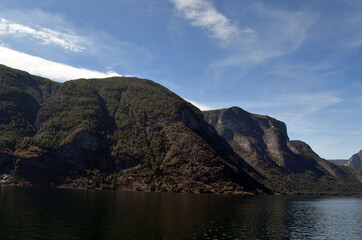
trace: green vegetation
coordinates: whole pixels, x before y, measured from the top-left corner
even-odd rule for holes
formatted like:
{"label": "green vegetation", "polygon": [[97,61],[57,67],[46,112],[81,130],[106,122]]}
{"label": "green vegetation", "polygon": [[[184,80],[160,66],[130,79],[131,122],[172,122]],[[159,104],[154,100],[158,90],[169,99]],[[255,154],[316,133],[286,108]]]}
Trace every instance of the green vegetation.
{"label": "green vegetation", "polygon": [[[214,129],[204,121],[204,116],[197,108],[162,86],[149,80],[124,77],[116,77],[104,79],[81,79],[69,81],[61,84],[0,65],[0,173],[11,173],[13,183],[21,184],[78,187],[87,188],[208,193],[269,193],[273,192],[293,194],[316,193],[322,194],[338,193],[349,194],[360,191],[361,187],[355,180],[354,173],[343,169],[338,174],[345,177],[341,180],[327,174],[323,167],[311,168],[309,159],[315,159],[315,154],[299,142],[288,142],[285,124],[266,116],[251,115],[244,111],[238,113],[236,107],[232,113],[226,109],[205,113],[206,118],[223,137],[230,135],[239,138],[226,141],[216,133]],[[225,124],[217,125],[220,113],[232,119],[239,113],[245,120],[242,125],[229,126]],[[266,146],[265,137],[270,138],[272,146],[278,149],[278,153],[265,151]],[[298,154],[291,151],[286,144],[292,145]],[[301,166],[305,170],[292,172]]]}
{"label": "green vegetation", "polygon": [[[254,179],[240,162],[241,160],[229,149],[225,150],[222,146],[229,147],[218,135],[208,130],[209,126],[203,121],[202,113],[196,108],[164,87],[151,81],[137,78],[117,77],[105,79],[80,79],[59,84],[24,73],[25,78],[7,77],[19,71],[3,67],[2,72],[10,72],[1,76],[1,84],[8,89],[10,85],[17,81],[19,86],[14,87],[14,92],[19,92],[17,96],[13,95],[14,107],[8,103],[8,108],[2,108],[1,117],[9,115],[13,111],[19,113],[28,128],[13,128],[12,124],[2,129],[3,147],[11,150],[10,156],[17,159],[17,169],[13,171],[14,179],[24,179],[32,184],[63,185],[91,188],[123,189],[153,191],[200,192],[227,192],[231,191],[264,192],[269,191]],[[26,95],[26,92],[31,92],[26,102],[34,102],[33,106],[26,105],[20,96]],[[6,104],[9,98],[5,93],[0,104]],[[14,135],[13,144],[9,143],[10,135]],[[20,133],[14,134],[15,129]],[[44,84],[51,86],[46,88]],[[32,110],[31,114],[26,112]]]}
{"label": "green vegetation", "polygon": [[45,101],[49,99],[59,87],[59,84],[58,84],[46,79],[30,75],[28,73],[8,68],[4,66],[0,65],[0,145],[0,149],[8,148],[13,149],[22,141],[24,137],[34,135],[35,131],[34,123],[36,118],[37,113],[41,106]]}

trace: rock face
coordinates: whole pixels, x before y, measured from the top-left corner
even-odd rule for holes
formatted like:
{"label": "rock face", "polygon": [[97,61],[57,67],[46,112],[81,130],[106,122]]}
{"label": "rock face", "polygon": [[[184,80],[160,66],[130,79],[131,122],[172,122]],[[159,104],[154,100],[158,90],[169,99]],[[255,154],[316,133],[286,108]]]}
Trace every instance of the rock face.
{"label": "rock face", "polygon": [[345,165],[346,166],[347,166],[354,169],[358,170],[362,170],[362,149],[361,151],[353,155],[348,161]]}
{"label": "rock face", "polygon": [[[352,174],[345,169],[340,168],[321,158],[305,143],[300,141],[290,141],[287,134],[286,125],[282,122],[267,116],[252,114],[245,111],[238,107],[233,107],[226,109],[216,110],[203,112],[206,121],[213,126],[217,131],[232,147],[236,153],[261,174],[265,177],[264,184],[276,192],[285,193],[295,193],[308,194],[316,192],[325,193],[332,191],[338,192],[342,185],[346,177]],[[352,173],[356,186],[348,186],[352,189],[356,187],[361,189],[361,185],[357,179]]]}

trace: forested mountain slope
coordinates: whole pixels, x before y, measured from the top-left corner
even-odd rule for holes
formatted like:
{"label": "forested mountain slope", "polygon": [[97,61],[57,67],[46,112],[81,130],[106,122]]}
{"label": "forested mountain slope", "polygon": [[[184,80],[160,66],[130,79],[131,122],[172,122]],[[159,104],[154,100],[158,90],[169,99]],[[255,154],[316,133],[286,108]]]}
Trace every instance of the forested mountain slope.
{"label": "forested mountain slope", "polygon": [[248,113],[237,107],[206,112],[202,112],[191,104],[164,87],[149,80],[129,77],[117,77],[102,79],[80,79],[59,83],[0,65],[0,178],[0,183],[93,188],[154,191],[195,192],[258,194],[355,194],[362,193],[361,173],[346,167],[338,167],[321,158],[305,143],[298,141],[289,141],[285,124],[273,118]]}
{"label": "forested mountain slope", "polygon": [[117,77],[105,79],[82,79],[70,81],[60,84],[16,70],[1,66],[0,76],[1,92],[1,137],[0,173],[12,174],[11,182],[38,185],[64,185],[78,187],[118,188],[136,190],[190,192],[234,192],[249,193],[270,192],[257,181],[258,174],[241,159],[232,150],[213,128],[204,121],[202,113],[192,105],[162,86],[151,81],[137,78]]}

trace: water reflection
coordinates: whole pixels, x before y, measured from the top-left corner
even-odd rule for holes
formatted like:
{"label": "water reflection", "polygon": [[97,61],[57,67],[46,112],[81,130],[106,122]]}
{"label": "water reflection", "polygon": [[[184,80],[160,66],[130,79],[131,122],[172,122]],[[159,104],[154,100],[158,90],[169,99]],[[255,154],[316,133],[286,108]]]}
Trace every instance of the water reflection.
{"label": "water reflection", "polygon": [[265,196],[263,197],[233,198],[233,204],[229,206],[227,212],[219,213],[214,220],[205,226],[203,226],[203,232],[195,239],[278,239],[288,239],[288,233],[285,227],[288,220],[287,217],[288,199],[284,197],[269,197]]}
{"label": "water reflection", "polygon": [[304,199],[304,201],[297,201],[292,203],[290,210],[290,235],[292,238],[317,239],[362,239],[362,198],[322,198],[312,200]]}
{"label": "water reflection", "polygon": [[172,240],[183,239],[315,239],[360,239],[362,226],[362,198],[326,198],[304,197],[268,196],[252,197],[158,193],[123,192],[84,190],[27,188],[0,186],[0,239],[158,239]]}

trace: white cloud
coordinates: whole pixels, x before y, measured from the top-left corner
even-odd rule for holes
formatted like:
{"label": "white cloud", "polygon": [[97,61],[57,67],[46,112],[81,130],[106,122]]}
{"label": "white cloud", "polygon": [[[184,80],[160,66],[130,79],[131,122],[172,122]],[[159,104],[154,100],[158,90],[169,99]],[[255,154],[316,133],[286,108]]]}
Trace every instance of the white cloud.
{"label": "white cloud", "polygon": [[[0,45],[17,51],[57,62],[65,63],[74,66],[72,63],[81,61],[84,67],[93,66],[108,70],[117,69],[126,75],[130,75],[135,76],[135,73],[140,72],[144,73],[153,63],[155,55],[144,46],[131,42],[124,41],[115,37],[117,36],[100,29],[88,26],[84,27],[77,26],[68,16],[55,12],[49,12],[36,8],[24,8],[14,9],[2,7],[0,2],[1,15],[0,13]],[[17,25],[11,27],[11,32],[8,27],[9,23]],[[7,22],[2,24],[1,19]],[[62,82],[67,79],[61,78]],[[35,30],[36,34],[29,34],[34,32]]]}
{"label": "white cloud", "polygon": [[201,104],[197,102],[186,99],[185,100],[189,102],[198,108],[202,111],[206,111],[216,109],[209,106],[202,104]]}
{"label": "white cloud", "polygon": [[[249,9],[250,13],[248,13],[263,22],[265,24],[259,24],[249,23],[254,32],[254,36],[251,41],[243,42],[238,39],[231,44],[232,51],[231,55],[225,59],[222,59],[210,66],[213,67],[227,67],[238,66],[246,64],[255,63],[259,64],[267,60],[273,59],[292,53],[300,48],[307,37],[308,30],[315,20],[315,18],[311,13],[300,11],[294,11],[277,9],[272,7],[267,7],[260,3],[254,3]],[[247,19],[243,18],[245,22]]]}
{"label": "white cloud", "polygon": [[26,71],[32,74],[42,76],[54,80],[62,82],[68,80],[82,78],[102,78],[114,76],[122,76],[115,72],[110,71],[105,73],[86,69],[73,67],[65,64],[49,61],[42,58],[30,55],[20,52],[1,46],[0,47],[0,63],[8,66]]}
{"label": "white cloud", "polygon": [[244,30],[239,29],[237,25],[233,24],[227,17],[222,14],[214,7],[210,1],[206,0],[171,0],[175,5],[176,9],[182,13],[184,17],[190,20],[192,25],[204,28],[210,32],[212,37],[216,39],[228,41],[232,38],[242,34],[247,35],[251,35],[255,33],[252,29],[248,28]]}
{"label": "white cloud", "polygon": [[15,23],[4,18],[0,18],[0,35],[10,36],[8,35],[14,36],[18,38],[32,38],[36,39],[41,40],[44,45],[53,45],[61,47],[64,49],[74,52],[79,52],[85,49],[79,45],[79,36],[58,32],[53,30],[37,26],[35,27],[31,27],[21,24]]}

